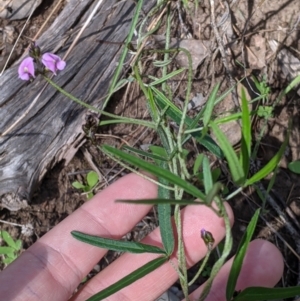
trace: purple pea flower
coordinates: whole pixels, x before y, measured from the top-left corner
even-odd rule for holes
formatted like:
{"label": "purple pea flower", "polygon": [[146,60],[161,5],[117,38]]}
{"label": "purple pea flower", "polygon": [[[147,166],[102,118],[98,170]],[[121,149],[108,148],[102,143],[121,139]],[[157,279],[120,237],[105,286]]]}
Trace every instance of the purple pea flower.
{"label": "purple pea flower", "polygon": [[58,70],[62,70],[65,68],[66,64],[66,62],[64,61],[58,56],[52,53],[43,53],[41,62],[42,60],[43,65],[55,75],[57,75],[56,72]]}
{"label": "purple pea flower", "polygon": [[31,57],[26,57],[21,63],[18,69],[19,78],[27,81],[31,79],[31,78],[35,78],[35,72],[34,59]]}

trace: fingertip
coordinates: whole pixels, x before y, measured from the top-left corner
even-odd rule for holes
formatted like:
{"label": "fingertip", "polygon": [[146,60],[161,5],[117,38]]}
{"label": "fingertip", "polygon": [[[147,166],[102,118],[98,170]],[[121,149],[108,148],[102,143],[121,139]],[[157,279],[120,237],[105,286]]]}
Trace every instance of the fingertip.
{"label": "fingertip", "polygon": [[283,275],[284,265],[283,257],[279,250],[275,245],[268,241],[260,239],[256,239],[250,243],[244,261],[243,265],[237,284],[237,290],[242,290],[250,286],[255,286],[274,287],[278,282]]}
{"label": "fingertip", "polygon": [[[202,258],[204,257],[207,252],[207,248],[204,242],[201,238],[200,232],[202,228],[211,233],[215,241],[215,246],[224,238],[225,234],[225,225],[224,218],[217,215],[218,214],[209,207],[205,205],[191,205],[182,210],[182,225],[184,242],[187,250],[186,255],[189,266],[192,266]],[[224,202],[224,204],[231,226],[234,221],[234,217],[232,209],[228,203]],[[215,203],[213,207],[218,210],[218,209]]]}
{"label": "fingertip", "polygon": [[[243,263],[236,286],[237,291],[243,290],[248,287],[274,287],[278,282],[282,276],[284,267],[283,257],[277,247],[270,242],[260,239],[256,239],[249,244]],[[232,258],[226,262],[217,275],[214,280],[209,294],[206,299],[207,301],[226,300],[226,287],[230,271],[234,258]],[[199,298],[205,286],[205,282],[189,296],[193,298]]]}
{"label": "fingertip", "polygon": [[155,198],[157,195],[157,185],[145,177],[134,173],[131,173],[124,176],[109,186],[103,191],[99,194],[105,195],[103,194],[115,196],[115,198],[123,198],[121,197],[128,198],[129,195],[132,199],[136,198],[138,199],[145,198],[143,199],[151,198]]}

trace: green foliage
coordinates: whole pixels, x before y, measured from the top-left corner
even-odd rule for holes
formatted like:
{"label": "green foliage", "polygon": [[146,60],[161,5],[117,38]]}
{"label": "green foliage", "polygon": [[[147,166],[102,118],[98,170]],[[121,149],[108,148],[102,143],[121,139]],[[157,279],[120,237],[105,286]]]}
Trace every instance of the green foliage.
{"label": "green foliage", "polygon": [[273,107],[269,106],[259,106],[258,108],[257,115],[262,118],[268,119],[272,117],[273,115]]}
{"label": "green foliage", "polygon": [[165,254],[165,251],[160,248],[153,246],[140,243],[136,242],[124,241],[116,240],[107,238],[103,238],[86,234],[77,231],[73,231],[71,232],[72,236],[81,241],[98,247],[121,252],[137,253],[135,254],[142,253],[146,253],[144,252],[159,254]]}
{"label": "green foliage", "polygon": [[211,122],[210,125],[214,133],[218,140],[220,146],[227,160],[232,178],[234,182],[235,183],[239,185],[243,183],[245,179],[245,174],[241,165],[240,164],[238,157],[228,139],[215,123]]}
{"label": "green foliage", "polygon": [[210,266],[205,266],[205,267],[202,272],[201,275],[202,277],[207,278],[211,275],[211,273],[212,267]]}
{"label": "green foliage", "polygon": [[289,170],[297,174],[300,174],[300,160],[296,160],[294,161],[289,163],[288,166]]}
{"label": "green foliage", "polygon": [[231,268],[227,284],[226,293],[226,297],[227,301],[230,301],[234,295],[235,291],[235,289],[238,277],[241,270],[244,258],[245,257],[248,246],[251,240],[258,220],[260,212],[259,208],[253,216],[244,234],[240,243],[235,257]]}
{"label": "green foliage", "polygon": [[277,288],[255,287],[251,287],[247,288],[240,293],[239,292],[238,296],[233,299],[235,301],[255,301],[276,300],[290,298],[294,297],[300,294],[300,286],[294,286],[296,287]]}
{"label": "green foliage", "polygon": [[268,101],[269,95],[270,97],[271,90],[267,83],[267,80],[265,74],[260,82],[255,76],[252,76],[252,78],[257,89],[260,95],[260,97],[258,98],[262,99],[262,103],[265,105]]}
{"label": "green foliage", "polygon": [[[222,170],[218,167],[212,168],[209,156],[200,153],[194,161],[190,171],[187,167],[188,151],[184,144],[192,139],[198,144],[205,147],[208,151],[228,165],[230,178],[237,187],[226,199],[230,199],[244,188],[261,180],[276,169],[286,147],[288,139],[288,134],[278,153],[260,170],[249,177],[250,158],[253,158],[252,148],[251,117],[255,114],[266,117],[273,112],[266,111],[250,112],[247,98],[244,89],[241,95],[241,112],[219,119],[213,115],[215,105],[226,96],[227,92],[218,97],[219,85],[214,87],[204,108],[193,118],[187,116],[188,97],[185,101],[183,109],[179,109],[170,98],[166,82],[184,70],[169,73],[163,72],[164,76],[159,78],[148,77],[153,81],[145,85],[138,68],[134,66],[135,77],[148,102],[148,106],[152,120],[161,141],[162,145],[151,145],[147,151],[125,146],[119,149],[106,145],[99,146],[102,152],[130,170],[143,170],[155,176],[159,185],[158,198],[145,200],[121,200],[128,203],[157,205],[159,222],[163,248],[143,244],[136,242],[129,242],[94,236],[73,231],[72,235],[83,242],[99,247],[122,252],[141,253],[154,253],[164,255],[138,269],[111,286],[93,296],[89,300],[102,300],[145,275],[166,262],[173,253],[176,239],[178,243],[178,275],[186,298],[188,298],[188,286],[196,280],[199,275],[208,272],[209,278],[201,296],[200,300],[205,300],[214,279],[230,253],[232,246],[232,239],[229,218],[225,210],[222,197],[229,188],[224,186],[219,180]],[[226,235],[220,256],[212,267],[206,265],[211,251],[208,251],[195,278],[188,283],[185,253],[185,248],[182,236],[180,206],[185,205],[202,205],[209,206],[217,214],[223,218],[226,228]],[[232,300],[238,275],[260,212],[256,212],[242,240],[230,274],[227,290],[227,300]],[[241,147],[239,153],[235,150],[218,125],[232,120],[241,120]],[[98,181],[97,175],[92,182],[87,179],[87,185],[76,182],[76,188],[90,192]],[[267,102],[268,92],[268,87],[263,84],[256,82],[262,94],[261,99]],[[175,206],[174,211],[174,217],[177,233],[174,233],[171,220],[171,206]],[[179,126],[177,133],[169,126],[170,122]],[[165,62],[158,65],[164,68],[170,63],[169,57]],[[218,142],[213,140],[209,134],[211,130],[214,134]],[[217,204],[218,210],[211,206],[213,202]],[[251,290],[247,296],[251,299]],[[183,198],[184,193],[190,197]],[[195,184],[191,179],[197,180]]]}
{"label": "green foliage", "polygon": [[[170,49],[171,19],[170,9],[166,9],[166,32],[164,49],[144,49],[143,45],[147,37],[158,29],[160,22],[147,33],[143,34],[145,26],[153,15],[164,11],[167,0],[158,1],[148,15],[144,14],[139,26],[138,23],[142,10],[143,1],[136,1],[136,10],[123,52],[106,99],[103,106],[105,107],[112,94],[126,84],[135,81],[147,100],[147,105],[152,121],[147,121],[117,116],[92,107],[64,91],[49,79],[45,79],[58,90],[79,104],[112,119],[101,120],[100,125],[119,123],[136,124],[154,130],[162,145],[151,145],[147,151],[127,146],[119,149],[106,145],[98,146],[103,153],[131,171],[142,170],[154,175],[159,186],[157,199],[141,200],[122,200],[122,202],[157,205],[158,216],[163,247],[161,248],[136,242],[131,242],[93,236],[75,231],[72,232],[73,237],[85,243],[115,251],[137,253],[156,253],[160,257],[146,264],[109,287],[91,297],[89,301],[102,300],[151,272],[168,261],[174,250],[177,242],[178,275],[185,297],[188,301],[188,287],[195,279],[189,283],[187,275],[186,251],[182,234],[181,206],[194,205],[206,205],[224,220],[226,234],[220,256],[212,267],[206,266],[211,251],[209,249],[196,276],[209,271],[209,278],[199,300],[204,300],[208,293],[215,277],[222,267],[232,249],[232,237],[229,218],[224,207],[224,195],[230,190],[234,190],[225,200],[229,200],[248,186],[253,185],[267,176],[276,169],[287,145],[288,135],[277,154],[263,167],[253,175],[249,176],[250,160],[256,158],[256,150],[252,144],[251,119],[255,115],[266,120],[272,116],[273,107],[268,106],[270,89],[264,76],[261,80],[252,77],[259,95],[254,101],[261,100],[261,104],[256,111],[249,111],[250,100],[246,98],[246,93],[242,89],[241,104],[241,111],[222,117],[214,116],[214,107],[236,88],[232,87],[219,96],[220,84],[215,84],[206,103],[194,117],[188,116],[188,107],[192,84],[192,56],[186,49],[178,48]],[[228,300],[232,300],[236,283],[244,257],[257,222],[260,213],[256,211],[241,242],[229,278],[226,295]],[[241,124],[241,150],[237,152],[219,126],[234,119]],[[276,289],[251,288],[243,291],[233,300],[258,300],[262,300],[275,295]],[[136,56],[131,63],[132,72],[127,79],[119,80],[133,34],[137,34]],[[187,75],[184,88],[186,93],[182,108],[176,106],[170,82],[185,74]],[[93,191],[99,180],[97,173],[89,172],[84,184],[77,181],[71,184],[76,188],[86,192],[90,199],[93,195]],[[154,68],[161,68],[157,74],[161,74],[160,78],[145,74],[140,60],[145,53],[156,56],[152,63]],[[226,187],[221,182],[221,168],[215,165],[211,158],[217,158],[221,162],[220,166],[228,166],[229,172],[226,176],[234,185]],[[188,67],[175,70],[170,66],[178,52],[186,55]],[[279,100],[300,82],[300,75],[281,93],[275,103]],[[198,153],[191,164],[190,155],[186,143],[193,142]],[[289,164],[289,168],[294,172],[300,173],[300,163],[296,161]],[[299,290],[292,288],[288,290],[281,290],[279,295],[300,294]],[[183,7],[188,11],[189,1],[182,0]],[[12,246],[8,244],[3,251],[7,252]],[[206,153],[202,152],[202,146],[206,147]],[[171,216],[174,211],[174,223]],[[176,231],[172,231],[175,222]],[[211,136],[213,132],[216,142]],[[149,55],[149,65],[151,60]]]}
{"label": "green foliage", "polygon": [[8,264],[9,264],[15,260],[19,255],[20,251],[22,247],[22,242],[23,241],[19,240],[14,241],[13,239],[7,231],[3,230],[1,230],[0,233],[0,238],[4,241],[6,245],[2,246],[0,246],[0,254],[3,256],[2,261],[3,263]]}
{"label": "green foliage", "polygon": [[243,173],[245,178],[247,177],[249,171],[251,152],[251,145],[252,141],[251,132],[251,125],[250,114],[248,106],[248,101],[246,97],[245,91],[246,90],[242,89],[241,99],[242,103],[242,132],[241,145],[240,162],[243,169]]}
{"label": "green foliage", "polygon": [[107,288],[87,299],[87,301],[96,301],[103,300],[116,292],[138,280],[161,266],[167,261],[167,257],[160,257],[158,258],[153,260],[149,262],[140,268],[139,268],[133,272]]}
{"label": "green foliage", "polygon": [[91,171],[87,174],[86,179],[86,184],[81,183],[77,181],[74,181],[72,184],[73,187],[80,190],[83,190],[83,192],[87,193],[87,198],[90,199],[94,196],[93,189],[95,188],[99,181],[99,177],[97,173],[95,171]]}

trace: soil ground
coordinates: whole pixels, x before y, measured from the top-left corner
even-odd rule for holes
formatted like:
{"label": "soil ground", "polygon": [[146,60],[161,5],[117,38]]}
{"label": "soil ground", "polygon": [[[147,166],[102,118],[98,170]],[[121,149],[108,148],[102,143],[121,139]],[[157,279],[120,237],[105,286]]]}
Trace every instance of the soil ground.
{"label": "soil ground", "polygon": [[[227,10],[226,3],[215,1],[215,10],[216,22],[222,25],[217,28],[224,33],[222,39],[226,46],[225,50],[230,58],[229,63],[233,78],[239,80],[254,73],[257,78],[265,78],[271,90],[267,105],[271,105],[289,80],[277,58],[277,54],[272,51],[268,41],[277,40],[297,58],[300,59],[300,0],[267,0],[259,1],[235,0],[230,3],[230,32],[224,27],[228,21],[225,17]],[[127,172],[105,157],[97,150],[97,144],[105,143],[117,146],[127,143],[132,146],[140,146],[157,142],[156,134],[134,125],[117,125],[96,129],[95,138],[84,145],[68,166],[57,166],[48,172],[40,186],[37,190],[29,208],[15,212],[11,212],[5,209],[0,209],[0,219],[23,225],[29,223],[33,225],[34,233],[28,237],[21,234],[19,228],[2,224],[1,228],[7,230],[14,237],[22,240],[25,250],[39,238],[80,206],[87,201],[87,196],[74,188],[71,183],[78,181],[84,183],[87,172],[96,168],[103,176],[94,191],[99,191]],[[289,119],[293,122],[289,146],[279,168],[271,194],[281,208],[288,216],[288,221],[297,227],[300,220],[300,177],[287,169],[287,163],[300,158],[299,107],[300,96],[293,90],[277,104],[273,118],[268,119],[258,151],[256,164],[265,165],[276,153],[282,144],[287,131]],[[268,239],[277,245],[284,255],[286,266],[282,284],[288,286],[299,284],[299,253],[296,257],[300,236],[293,236],[283,221],[267,202],[264,213],[265,221],[261,221],[255,236]],[[210,41],[212,50],[218,41],[211,27],[209,2],[203,0],[194,14],[186,15],[183,10],[178,10],[176,4],[172,4],[174,15],[172,26],[172,34],[176,37],[187,36],[189,32],[193,39]],[[231,86],[222,56],[219,52],[211,51],[194,72],[192,97],[199,93],[206,97],[217,82],[221,83],[221,93]],[[120,91],[112,99],[108,108],[110,112],[136,118],[148,118],[149,114],[138,89],[133,83],[130,89]],[[234,238],[236,247],[256,208],[263,206],[254,189],[250,189],[230,202],[235,213]],[[51,9],[57,1],[45,1],[47,5],[43,4],[35,13],[24,35],[33,38]],[[171,83],[178,100],[184,96],[185,90],[184,79],[178,85],[178,81]],[[145,219],[148,226],[147,230],[143,229],[141,235],[145,235],[158,223],[152,213]],[[264,120],[253,120],[253,137],[257,138],[262,131]],[[19,32],[24,21],[0,21],[0,26],[13,25]],[[17,57],[28,45],[28,39],[22,38],[17,50]],[[137,238],[139,225],[127,238]],[[106,264],[103,260],[90,274],[95,273]],[[144,63],[148,74],[158,71]],[[221,179],[229,188],[231,184],[224,174]],[[118,255],[109,253],[109,262]],[[270,178],[261,183],[267,188]],[[176,68],[175,61],[172,68]],[[225,23],[221,24],[224,18]]]}

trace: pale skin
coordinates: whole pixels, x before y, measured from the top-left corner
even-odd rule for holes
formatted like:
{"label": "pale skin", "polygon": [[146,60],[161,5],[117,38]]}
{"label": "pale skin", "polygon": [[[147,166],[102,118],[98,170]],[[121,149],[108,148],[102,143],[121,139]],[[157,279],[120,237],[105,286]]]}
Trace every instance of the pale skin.
{"label": "pale skin", "polygon": [[[75,230],[94,235],[118,239],[131,230],[150,210],[151,206],[115,203],[115,199],[148,199],[157,197],[157,186],[133,173],[122,178],[98,194],[46,234],[27,250],[14,262],[0,273],[0,292],[1,300],[29,301],[48,301],[85,300],[94,294],[110,285],[144,264],[158,256],[151,254],[124,254],[85,285],[82,290],[73,296],[73,292],[81,281],[105,254],[106,250],[92,246],[76,240],[71,236],[70,232]],[[255,240],[250,245],[236,289],[240,290],[250,286],[260,286],[273,287],[281,278],[283,271],[283,260],[281,254],[273,244],[263,240]],[[200,230],[204,228],[212,233],[217,243],[221,241],[225,233],[224,222],[205,206],[188,206],[182,213],[184,242],[185,242],[188,265],[192,266],[205,256],[207,248],[200,237]],[[114,301],[154,300],[170,287],[177,280],[177,273],[169,262],[158,269],[105,300]],[[225,301],[225,291],[228,274],[231,263],[231,259],[222,269],[215,280],[207,301]],[[142,241],[146,243],[161,246],[159,229],[158,228]],[[197,300],[203,287],[199,287],[191,296],[191,300]],[[227,211],[233,224],[233,213],[227,204]],[[176,264],[176,251],[171,259]]]}

